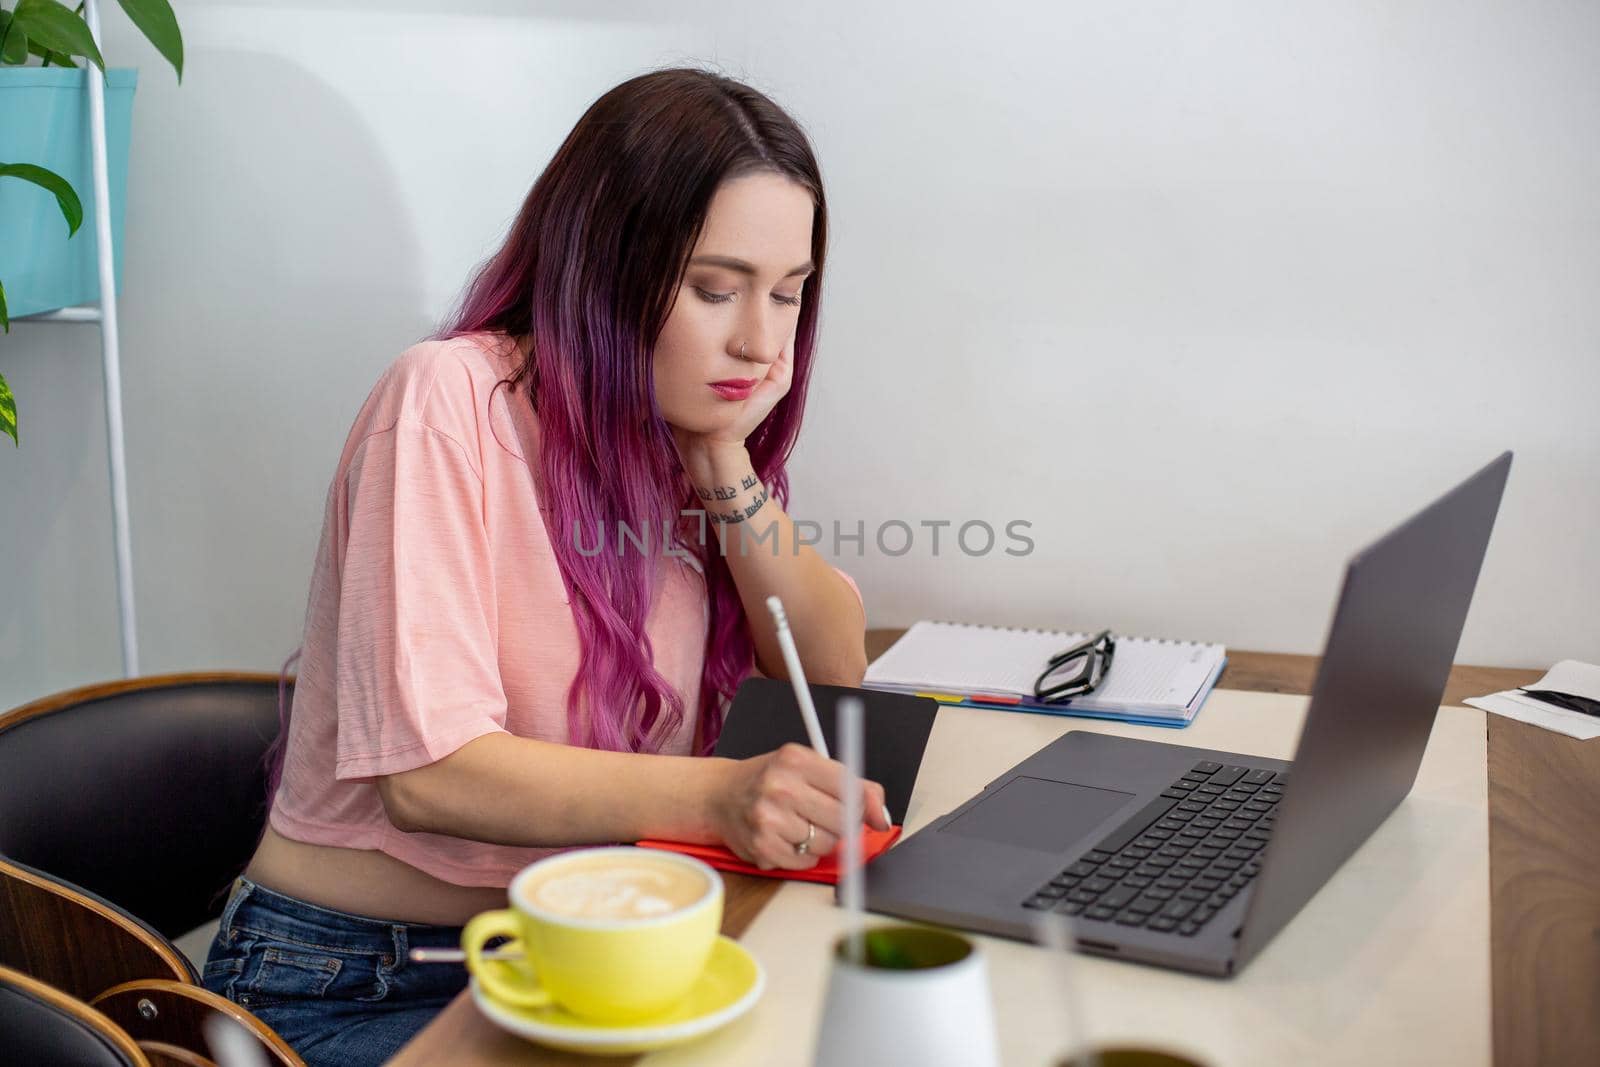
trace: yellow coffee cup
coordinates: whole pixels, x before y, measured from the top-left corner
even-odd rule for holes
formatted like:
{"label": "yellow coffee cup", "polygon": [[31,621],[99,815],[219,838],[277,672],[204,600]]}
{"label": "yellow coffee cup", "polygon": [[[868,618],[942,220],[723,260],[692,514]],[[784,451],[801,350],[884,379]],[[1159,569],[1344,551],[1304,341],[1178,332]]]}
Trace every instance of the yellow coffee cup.
{"label": "yellow coffee cup", "polygon": [[[537,862],[519,872],[508,889],[510,908],[476,915],[466,926],[461,937],[468,967],[486,994],[508,1005],[538,1008],[556,1004],[577,1015],[602,1023],[634,1023],[665,1012],[685,996],[704,969],[720,928],[723,905],[723,883],[714,870],[701,861],[674,853],[630,846],[569,851]],[[511,938],[500,950],[521,959],[485,959],[484,944],[497,936]]]}

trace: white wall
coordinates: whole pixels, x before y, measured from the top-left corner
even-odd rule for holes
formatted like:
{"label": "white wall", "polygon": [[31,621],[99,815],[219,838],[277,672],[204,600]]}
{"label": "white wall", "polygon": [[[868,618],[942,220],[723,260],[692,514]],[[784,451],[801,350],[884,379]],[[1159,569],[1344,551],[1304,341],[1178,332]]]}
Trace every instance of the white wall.
{"label": "white wall", "polygon": [[[325,489],[350,419],[379,371],[449,308],[469,270],[496,242],[532,180],[587,103],[620,80],[660,64],[710,60],[770,91],[811,129],[826,171],[834,231],[815,402],[795,465],[795,515],[827,521],[1030,520],[1033,555],[969,558],[922,535],[907,556],[840,559],[861,580],[875,626],[936,617],[1154,632],[1306,653],[1319,648],[1345,557],[1506,446],[1519,454],[1458,659],[1532,666],[1571,656],[1600,662],[1600,206],[1600,9],[1591,4],[1302,2],[769,5],[511,1],[179,4],[190,60],[182,88],[114,6],[106,13],[112,59],[140,65],[122,306],[133,543],[144,670],[275,666],[297,643]],[[0,341],[0,368],[19,395],[25,446],[0,453],[0,707],[119,671],[97,346],[91,330],[21,324]]]}

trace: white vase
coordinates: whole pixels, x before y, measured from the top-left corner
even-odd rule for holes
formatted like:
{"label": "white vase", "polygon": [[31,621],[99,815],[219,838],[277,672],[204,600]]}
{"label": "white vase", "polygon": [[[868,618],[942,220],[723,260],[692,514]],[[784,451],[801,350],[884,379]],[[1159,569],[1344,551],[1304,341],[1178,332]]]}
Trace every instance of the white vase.
{"label": "white vase", "polygon": [[868,936],[900,941],[911,951],[913,966],[889,967],[853,961],[836,950],[818,1033],[814,1063],[818,1067],[1000,1067],[992,1001],[985,959],[973,942],[949,932],[913,927],[889,927],[872,930]]}

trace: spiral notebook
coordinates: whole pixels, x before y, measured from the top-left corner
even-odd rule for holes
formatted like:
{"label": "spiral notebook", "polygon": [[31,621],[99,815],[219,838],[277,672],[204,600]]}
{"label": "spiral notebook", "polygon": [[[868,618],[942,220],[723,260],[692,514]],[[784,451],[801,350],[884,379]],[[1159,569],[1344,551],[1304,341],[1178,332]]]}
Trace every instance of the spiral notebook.
{"label": "spiral notebook", "polygon": [[1180,727],[1192,720],[1219,677],[1227,658],[1222,645],[1117,635],[1113,665],[1096,691],[1060,704],[1046,704],[1033,699],[1033,684],[1050,657],[1088,637],[1084,634],[920,620],[866,670],[865,687],[924,695],[947,703],[1065,715],[1076,715]]}

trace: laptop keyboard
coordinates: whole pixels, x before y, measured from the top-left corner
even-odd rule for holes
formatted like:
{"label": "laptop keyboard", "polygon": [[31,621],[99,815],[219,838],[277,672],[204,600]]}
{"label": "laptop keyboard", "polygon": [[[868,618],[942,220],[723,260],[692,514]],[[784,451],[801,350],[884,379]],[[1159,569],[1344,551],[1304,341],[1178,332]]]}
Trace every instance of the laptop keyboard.
{"label": "laptop keyboard", "polygon": [[1262,769],[1205,761],[1198,764],[1084,855],[1023,902],[1025,907],[1192,937],[1260,871],[1259,853],[1270,837],[1286,776]]}

